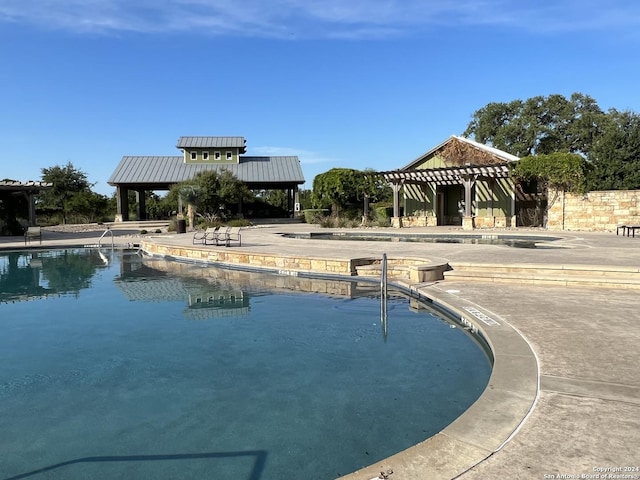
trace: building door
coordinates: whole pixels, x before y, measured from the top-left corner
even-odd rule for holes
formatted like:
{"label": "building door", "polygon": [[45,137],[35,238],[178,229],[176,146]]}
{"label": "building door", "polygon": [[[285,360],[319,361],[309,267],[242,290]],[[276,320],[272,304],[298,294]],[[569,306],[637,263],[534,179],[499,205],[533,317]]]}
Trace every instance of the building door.
{"label": "building door", "polygon": [[437,209],[438,225],[462,225],[462,216],[459,211],[460,206],[464,199],[464,191],[462,187],[458,185],[453,185],[449,186],[439,186],[436,194],[437,198]]}

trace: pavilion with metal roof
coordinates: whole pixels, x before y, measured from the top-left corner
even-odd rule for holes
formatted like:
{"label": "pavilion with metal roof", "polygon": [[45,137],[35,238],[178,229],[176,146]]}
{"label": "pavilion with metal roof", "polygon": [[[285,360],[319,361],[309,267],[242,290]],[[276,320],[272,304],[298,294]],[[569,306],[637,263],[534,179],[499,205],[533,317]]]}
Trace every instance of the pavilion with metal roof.
{"label": "pavilion with metal roof", "polygon": [[117,188],[117,220],[128,221],[128,191],[135,191],[138,199],[138,219],[146,219],[144,200],[144,191],[168,190],[172,185],[192,179],[198,172],[228,170],[251,189],[283,190],[287,192],[289,210],[293,212],[298,202],[298,189],[305,181],[298,157],[294,156],[243,156],[246,152],[245,137],[179,137],[176,147],[184,153],[180,156],[123,156],[107,183]]}
{"label": "pavilion with metal roof", "polygon": [[[516,191],[515,184],[510,174],[510,165],[520,159],[508,153],[463,137],[452,136],[400,169],[389,171],[379,172],[392,187],[394,194],[394,225],[399,227],[410,222],[409,218],[422,217],[422,225],[461,225],[466,229],[491,226],[515,226],[516,205]],[[401,193],[404,201],[403,210],[405,215],[401,215],[400,198]]]}

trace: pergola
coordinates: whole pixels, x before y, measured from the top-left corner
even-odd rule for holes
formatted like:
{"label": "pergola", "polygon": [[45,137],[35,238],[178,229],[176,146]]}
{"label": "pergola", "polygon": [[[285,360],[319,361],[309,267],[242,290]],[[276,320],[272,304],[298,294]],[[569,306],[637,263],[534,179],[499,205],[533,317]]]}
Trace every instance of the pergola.
{"label": "pergola", "polygon": [[378,172],[392,187],[394,195],[394,217],[399,217],[399,193],[403,184],[408,183],[418,184],[425,183],[432,183],[436,185],[463,185],[465,194],[465,216],[470,218],[472,201],[471,194],[476,181],[481,178],[485,179],[506,178],[510,176],[508,164],[495,164],[493,165],[469,166],[426,169],[404,170],[397,170],[382,172]]}
{"label": "pergola", "polygon": [[27,198],[29,207],[28,216],[29,226],[36,226],[35,201],[35,196],[43,190],[53,187],[53,184],[49,182],[33,181],[22,182],[9,180],[0,181],[0,190],[4,191],[8,191],[16,195],[23,195]]}

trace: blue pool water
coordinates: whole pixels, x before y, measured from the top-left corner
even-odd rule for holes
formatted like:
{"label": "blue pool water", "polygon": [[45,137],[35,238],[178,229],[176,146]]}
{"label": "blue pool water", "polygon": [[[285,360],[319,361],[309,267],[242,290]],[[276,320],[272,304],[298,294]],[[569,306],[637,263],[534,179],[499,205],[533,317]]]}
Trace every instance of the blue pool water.
{"label": "blue pool water", "polygon": [[371,286],[346,282],[290,278],[159,261],[124,252],[106,253],[83,249],[0,253],[0,479],[232,479],[237,480],[330,479],[385,458],[438,432],[471,405],[487,385],[491,366],[482,349],[471,338],[425,310],[409,309],[409,301],[396,293],[389,300],[388,338],[382,335],[379,300],[370,295]]}
{"label": "blue pool water", "polygon": [[365,241],[428,243],[467,244],[496,245],[520,248],[555,248],[551,242],[561,239],[559,237],[504,234],[416,234],[397,233],[353,232],[333,232],[323,233],[311,232],[301,234],[287,233],[281,235],[290,238],[322,240]]}

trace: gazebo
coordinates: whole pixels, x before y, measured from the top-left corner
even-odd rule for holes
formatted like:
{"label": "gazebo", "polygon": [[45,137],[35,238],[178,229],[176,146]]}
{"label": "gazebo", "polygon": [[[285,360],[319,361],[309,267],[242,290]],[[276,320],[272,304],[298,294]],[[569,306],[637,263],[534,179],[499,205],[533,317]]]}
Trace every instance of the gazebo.
{"label": "gazebo", "polygon": [[246,142],[244,137],[179,137],[176,147],[182,151],[182,156],[124,156],[107,182],[117,188],[117,212],[116,221],[129,221],[128,191],[136,191],[138,203],[138,219],[146,220],[145,191],[169,190],[172,185],[192,179],[198,172],[228,170],[237,178],[246,183],[249,189],[286,190],[289,210],[294,211],[299,204],[298,187],[305,182],[298,156],[246,156]]}

